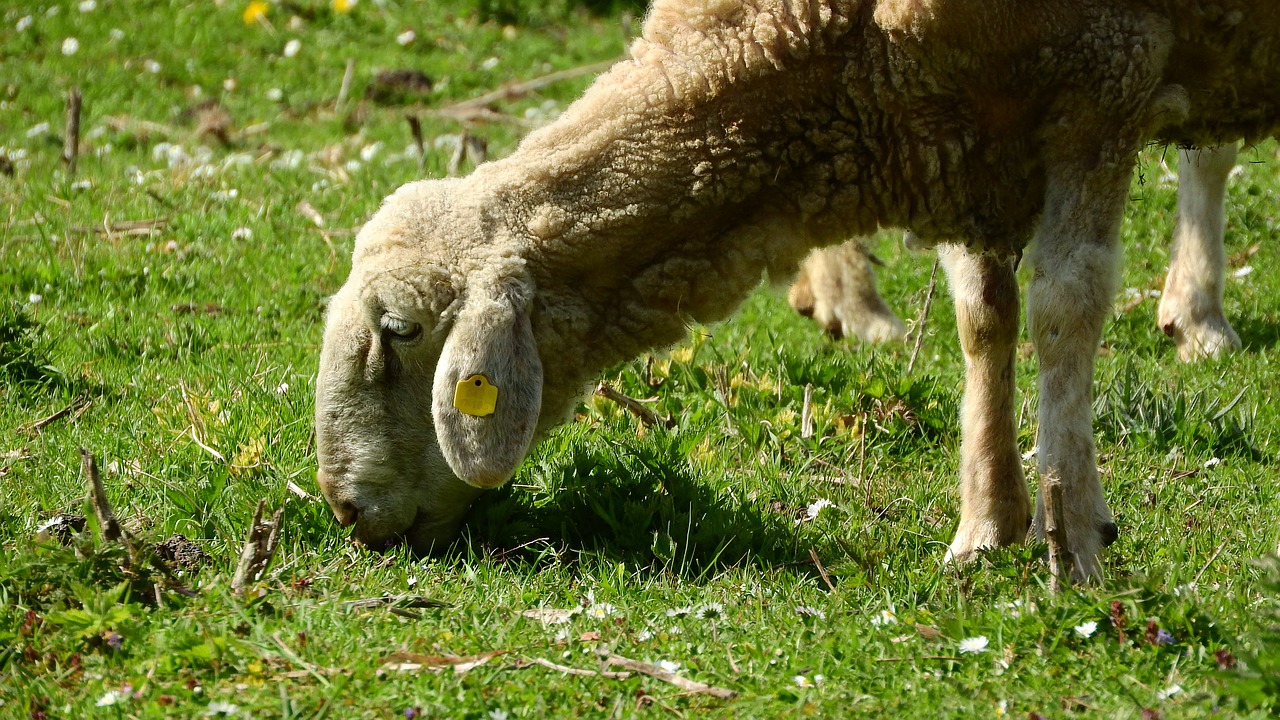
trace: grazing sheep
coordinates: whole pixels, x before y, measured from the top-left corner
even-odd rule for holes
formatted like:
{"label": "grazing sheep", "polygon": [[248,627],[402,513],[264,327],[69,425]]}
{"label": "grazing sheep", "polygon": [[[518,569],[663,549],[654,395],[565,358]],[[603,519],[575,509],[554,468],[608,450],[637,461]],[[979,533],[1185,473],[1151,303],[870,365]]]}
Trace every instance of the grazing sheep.
{"label": "grazing sheep", "polygon": [[800,314],[811,318],[830,335],[837,339],[847,336],[866,343],[901,341],[906,335],[906,327],[877,292],[871,256],[860,240],[855,239],[837,246],[817,248],[806,257],[788,292],[788,302]]}
{"label": "grazing sheep", "polygon": [[[1170,266],[1158,312],[1158,326],[1175,341],[1181,361],[1190,362],[1240,348],[1240,341],[1221,308],[1225,265],[1223,206],[1227,179],[1235,164],[1237,149],[1234,144],[1227,147],[1179,150],[1178,213]],[[839,246],[815,249],[805,260],[787,295],[790,305],[799,313],[814,320],[829,334],[838,339],[846,335],[867,343],[898,341],[905,337],[905,327],[877,292],[869,255],[860,240],[851,240]]]}
{"label": "grazing sheep", "polygon": [[1226,260],[1224,243],[1224,197],[1228,177],[1235,165],[1237,146],[1230,145],[1222,147],[1180,151],[1179,170],[1178,213],[1169,268],[1158,309],[1157,322],[1159,327],[1176,342],[1180,360],[1188,362],[1240,348],[1241,341],[1227,319],[1222,306]]}
{"label": "grazing sheep", "polygon": [[604,367],[683,338],[688,324],[725,318],[767,272],[788,277],[809,249],[888,227],[905,227],[927,241],[963,241],[942,252],[952,280],[968,377],[962,412],[961,517],[950,555],[963,559],[979,548],[1014,543],[1043,528],[1043,505],[1032,519],[1015,436],[1013,368],[1020,307],[1012,260],[1022,251],[1035,270],[1028,287],[1028,326],[1039,357],[1039,473],[1062,482],[1067,541],[1078,580],[1100,576],[1099,551],[1117,534],[1098,479],[1091,425],[1092,364],[1116,285],[1118,230],[1135,155],[1147,141],[1212,144],[1273,135],[1280,117],[1280,17],[1269,0],[828,0],[657,0],[628,59],[604,74],[555,122],[527,136],[514,153],[463,178],[409,183],[391,195],[358,235],[350,278],[330,303],[317,384],[318,481],[341,523],[354,524],[354,538],[376,547],[403,537],[419,550],[453,536],[470,501],[509,479],[535,438],[566,419],[574,401]]}

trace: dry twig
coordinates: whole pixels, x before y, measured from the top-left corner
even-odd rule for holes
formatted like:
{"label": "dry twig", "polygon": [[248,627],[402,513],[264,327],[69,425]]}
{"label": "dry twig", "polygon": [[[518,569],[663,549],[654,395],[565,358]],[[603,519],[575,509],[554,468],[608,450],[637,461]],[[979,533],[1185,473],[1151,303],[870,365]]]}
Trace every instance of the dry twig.
{"label": "dry twig", "polygon": [[812,397],[813,389],[811,383],[807,383],[805,387],[803,401],[801,417],[801,437],[806,439],[812,437],[814,433],[814,422],[812,402]]}
{"label": "dry twig", "polygon": [[80,141],[80,126],[82,95],[81,90],[77,87],[73,87],[67,94],[66,124],[64,142],[63,160],[67,165],[69,177],[74,177],[76,173]]}
{"label": "dry twig", "polygon": [[675,426],[675,421],[669,418],[664,420],[652,410],[644,406],[640,401],[625,395],[614,389],[602,380],[596,390],[596,394],[621,405],[637,417],[645,426],[661,426],[669,429]]}
{"label": "dry twig", "polygon": [[940,261],[936,258],[932,269],[931,276],[923,308],[915,329],[916,335],[906,371],[908,376],[912,373],[923,339],[927,322],[935,290],[938,271]]}
{"label": "dry twig", "polygon": [[1051,593],[1057,594],[1064,582],[1069,583],[1074,560],[1067,543],[1061,483],[1055,478],[1045,478],[1042,483],[1041,491],[1044,503],[1045,523],[1044,531],[1049,551],[1049,560],[1051,577],[1050,584]]}
{"label": "dry twig", "polygon": [[122,528],[111,507],[103,486],[94,455],[85,449],[81,447],[82,469],[87,481],[90,499],[103,539],[109,542],[123,542],[130,551],[130,557],[133,555],[132,547],[125,536]]}
{"label": "dry twig", "polygon": [[279,538],[283,509],[277,511],[270,521],[262,521],[266,506],[266,500],[262,499],[259,503],[249,529],[232,582],[232,590],[237,594],[242,594],[249,583],[257,581],[268,567],[274,555]]}
{"label": "dry twig", "polygon": [[832,593],[836,593],[836,589],[829,574],[817,553],[815,549],[811,548],[810,553],[811,558],[820,575]]}
{"label": "dry twig", "polygon": [[488,93],[441,108],[438,112],[448,114],[457,114],[464,111],[481,109],[495,102],[518,98],[552,84],[565,80],[600,73],[616,64],[619,59],[615,59],[553,72],[527,81],[508,84]]}
{"label": "dry twig", "polygon": [[47,416],[23,425],[18,428],[19,433],[25,435],[36,435],[45,427],[74,412],[73,419],[82,414],[93,403],[87,398],[80,396],[73,400],[70,404]]}
{"label": "dry twig", "polygon": [[688,692],[710,695],[722,699],[732,699],[737,696],[737,692],[687,679],[653,664],[637,661],[607,652],[602,654],[606,665],[616,665],[654,678],[676,686]]}
{"label": "dry twig", "polygon": [[627,672],[609,671],[603,670],[599,671],[587,670],[557,664],[544,658],[530,657],[521,658],[522,663],[518,668],[528,667],[534,665],[545,667],[565,674],[579,676],[597,676],[612,679],[624,680],[630,678],[633,673]]}

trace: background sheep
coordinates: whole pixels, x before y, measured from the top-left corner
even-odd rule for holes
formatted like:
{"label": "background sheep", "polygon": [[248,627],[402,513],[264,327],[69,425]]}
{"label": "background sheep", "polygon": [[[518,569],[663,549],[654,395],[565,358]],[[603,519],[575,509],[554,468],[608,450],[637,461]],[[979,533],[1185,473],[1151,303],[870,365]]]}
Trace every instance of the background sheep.
{"label": "background sheep", "polygon": [[[1181,361],[1188,362],[1241,347],[1239,338],[1227,319],[1222,306],[1223,280],[1225,271],[1224,206],[1226,183],[1236,161],[1237,149],[1234,145],[1218,148],[1179,150],[1178,218],[1175,227],[1170,263],[1158,311],[1157,325],[1175,341]],[[800,314],[814,319],[826,332],[837,339],[847,336],[869,343],[901,341],[907,329],[876,290],[872,256],[859,239],[836,246],[816,249],[806,258],[788,293],[789,304]]]}
{"label": "background sheep", "polygon": [[[1039,471],[1064,486],[1067,540],[1079,579],[1100,575],[1099,552],[1117,533],[1099,483],[1091,430],[1092,364],[1115,289],[1119,226],[1135,154],[1146,141],[1216,143],[1275,132],[1279,18],[1262,0],[1236,0],[1207,14],[1195,0],[1021,3],[902,0],[801,3],[656,2],[628,61],[617,64],[554,123],[528,136],[514,154],[456,180],[410,183],[392,195],[358,236],[350,279],[331,302],[320,366],[316,410],[320,484],[336,513],[365,542],[378,546],[404,535],[420,550],[452,534],[472,497],[509,479],[536,435],[563,421],[576,398],[602,368],[682,337],[688,322],[722,319],[765,272],[789,275],[809,249],[888,226],[906,227],[927,241],[964,241],[941,253],[952,284],[968,373],[962,412],[961,517],[951,555],[1021,541],[1032,519],[1016,441],[1012,380],[1020,305],[1013,260],[1022,250],[1034,269],[1028,288],[1028,327],[1040,361]],[[473,381],[498,388],[486,407],[458,400]]]}

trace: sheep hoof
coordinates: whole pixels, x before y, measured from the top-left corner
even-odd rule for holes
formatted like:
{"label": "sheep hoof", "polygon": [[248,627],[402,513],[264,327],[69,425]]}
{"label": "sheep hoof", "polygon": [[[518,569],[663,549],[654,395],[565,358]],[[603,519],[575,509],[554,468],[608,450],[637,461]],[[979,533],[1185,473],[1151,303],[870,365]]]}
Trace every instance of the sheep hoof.
{"label": "sheep hoof", "polygon": [[1118,538],[1118,526],[1113,522],[1108,522],[1101,525],[1100,529],[1102,546],[1107,547],[1113,544]]}

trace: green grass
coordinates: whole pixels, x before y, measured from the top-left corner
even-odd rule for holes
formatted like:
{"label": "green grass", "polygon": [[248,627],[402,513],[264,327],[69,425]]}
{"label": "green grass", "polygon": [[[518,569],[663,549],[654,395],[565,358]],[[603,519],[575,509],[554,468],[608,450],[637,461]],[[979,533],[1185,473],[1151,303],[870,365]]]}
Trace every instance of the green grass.
{"label": "green grass", "polygon": [[[245,2],[99,0],[87,13],[76,3],[6,5],[0,21],[0,199],[0,717],[196,717],[221,711],[256,717],[402,718],[409,709],[446,717],[643,716],[994,717],[1267,717],[1280,703],[1273,569],[1263,562],[1280,540],[1279,429],[1280,277],[1276,261],[1276,145],[1260,144],[1230,189],[1228,251],[1254,270],[1227,283],[1227,310],[1246,347],[1235,357],[1184,367],[1154,323],[1154,298],[1112,318],[1096,374],[1101,467],[1122,534],[1107,561],[1107,584],[1050,597],[1041,547],[996,551],[962,570],[940,564],[957,521],[956,420],[963,373],[949,301],[940,288],[914,375],[905,375],[910,350],[832,343],[787,308],[779,289],[761,288],[728,323],[696,330],[684,345],[610,370],[605,379],[676,421],[673,430],[642,429],[621,408],[594,398],[531,455],[511,485],[482,499],[449,555],[428,560],[356,550],[315,495],[312,399],[324,301],[345,279],[353,231],[398,183],[445,172],[462,124],[429,111],[516,80],[618,57],[638,24],[635,4],[362,0],[345,14],[318,0],[270,3],[265,24],[245,25]],[[67,547],[35,535],[50,517],[87,511],[78,447],[98,454],[109,496],[127,527],[148,543],[183,534],[209,556],[182,579],[196,594],[155,593],[151,571],[127,568],[121,550],[84,534]],[[1175,202],[1156,148],[1145,155],[1125,224],[1125,288],[1159,288]],[[571,676],[524,662],[533,658],[594,670],[598,645],[635,660],[678,662],[680,675],[739,692],[731,701],[689,694],[656,680]],[[280,555],[247,600],[231,595],[230,578],[252,510],[260,497],[286,512]],[[506,120],[470,124],[496,157],[509,151],[529,123],[561,108],[589,82],[584,76],[494,106]],[[880,237],[881,289],[905,319],[919,316],[931,263]],[[460,656],[507,651],[468,672],[378,672],[393,653]],[[83,150],[74,179],[59,160],[66,90],[84,91]],[[378,71],[420,70],[434,86],[387,103],[365,98]],[[1019,363],[1022,447],[1034,444],[1034,359]],[[438,608],[358,608],[347,601],[413,594],[446,604]],[[200,129],[199,110],[212,100],[225,111],[221,139]],[[813,386],[817,433],[801,438],[800,412],[806,384]],[[419,166],[405,114],[420,116],[428,152]],[[535,608],[581,610],[560,626],[521,614]],[[348,59],[356,60],[347,103],[336,103]],[[961,639],[986,636],[987,652],[959,653]],[[157,220],[151,234],[118,223]]]}

